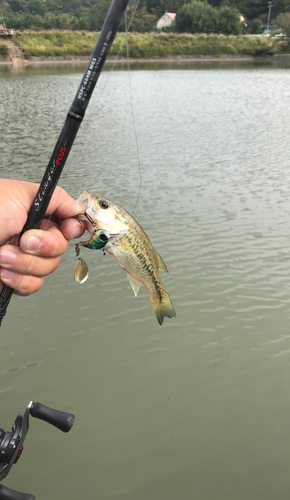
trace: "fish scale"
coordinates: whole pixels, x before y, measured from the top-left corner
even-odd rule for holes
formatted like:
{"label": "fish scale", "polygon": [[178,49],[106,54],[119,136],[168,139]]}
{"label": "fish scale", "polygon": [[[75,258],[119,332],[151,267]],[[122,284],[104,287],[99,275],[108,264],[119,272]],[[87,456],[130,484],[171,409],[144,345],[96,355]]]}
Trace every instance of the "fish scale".
{"label": "fish scale", "polygon": [[[160,279],[158,279],[154,271],[152,263],[148,260],[154,260],[155,268],[158,269],[157,259],[152,251],[151,259],[148,253],[144,247],[140,250],[141,245],[136,244],[132,244],[132,240],[129,236],[127,232],[120,243],[121,248],[122,246],[122,241],[128,240],[135,258],[131,259],[132,267],[137,267],[137,271],[139,270],[140,274],[144,277],[149,276],[151,277],[152,283],[151,283],[154,287],[151,294],[154,294],[154,290],[158,296],[160,300],[162,300],[162,296],[160,283]],[[148,287],[150,282],[148,279]],[[142,241],[140,238],[140,243]],[[130,229],[127,231],[130,232]],[[113,253],[116,254],[116,251]]]}
{"label": "fish scale", "polygon": [[[78,200],[87,205],[85,215],[94,222],[94,226],[87,220],[87,228],[92,234],[91,240],[96,229],[108,231],[110,238],[108,242],[103,249],[112,256],[127,273],[127,274],[136,297],[142,283],[146,287],[149,293],[152,307],[157,320],[161,326],[163,322],[164,317],[172,318],[176,316],[175,310],[170,298],[163,285],[159,273],[159,269],[168,272],[164,261],[152,245],[148,237],[140,225],[126,210],[100,195],[96,194],[90,194],[84,191]],[[87,248],[93,248],[88,244],[90,242],[83,242]]]}

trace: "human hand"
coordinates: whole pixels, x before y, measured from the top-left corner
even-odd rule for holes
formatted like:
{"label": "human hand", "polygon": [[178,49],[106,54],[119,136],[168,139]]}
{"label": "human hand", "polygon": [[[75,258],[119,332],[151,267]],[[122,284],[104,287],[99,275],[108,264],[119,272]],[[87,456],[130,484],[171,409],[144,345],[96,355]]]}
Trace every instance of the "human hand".
{"label": "human hand", "polygon": [[26,221],[31,206],[35,198],[39,185],[32,183],[7,179],[0,179],[0,292],[4,283],[14,289],[17,294],[25,296],[37,291],[43,286],[43,277],[55,271],[59,265],[60,257],[67,249],[69,239],[78,238],[84,233],[85,224],[72,218],[84,210],[85,206],[72,199],[66,191],[57,186],[55,190],[39,230],[29,230],[22,235],[18,246],[19,236]]}

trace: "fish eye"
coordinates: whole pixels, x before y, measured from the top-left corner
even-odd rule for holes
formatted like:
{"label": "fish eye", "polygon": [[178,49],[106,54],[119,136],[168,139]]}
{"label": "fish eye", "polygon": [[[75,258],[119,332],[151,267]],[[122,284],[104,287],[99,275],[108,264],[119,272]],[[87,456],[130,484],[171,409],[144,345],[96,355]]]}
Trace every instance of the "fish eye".
{"label": "fish eye", "polygon": [[105,233],[101,233],[99,236],[99,239],[103,242],[107,242],[109,238],[108,237]]}
{"label": "fish eye", "polygon": [[104,200],[103,200],[99,202],[100,207],[104,209],[107,209],[108,207],[108,203]]}

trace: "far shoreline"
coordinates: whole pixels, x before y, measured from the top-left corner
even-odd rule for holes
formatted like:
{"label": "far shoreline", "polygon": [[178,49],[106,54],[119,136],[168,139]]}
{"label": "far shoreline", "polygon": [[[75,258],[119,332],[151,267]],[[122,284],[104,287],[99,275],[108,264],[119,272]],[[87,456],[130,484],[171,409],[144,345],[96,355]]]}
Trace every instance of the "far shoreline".
{"label": "far shoreline", "polygon": [[[152,64],[165,63],[191,63],[216,62],[256,62],[279,63],[290,63],[290,54],[278,54],[270,56],[255,56],[239,55],[213,56],[209,55],[205,56],[186,56],[182,55],[178,56],[169,56],[157,58],[131,58],[127,59],[122,57],[116,58],[107,58],[106,65],[119,64],[117,65],[129,63],[133,65],[136,64],[144,64],[148,63]],[[89,63],[90,57],[88,56],[76,57],[61,57],[32,57],[23,61],[22,63],[13,65],[11,60],[8,58],[0,58],[0,67],[9,69],[13,67],[13,69],[26,67],[35,68],[40,68],[45,67],[49,68],[66,67],[71,67],[84,66]]]}

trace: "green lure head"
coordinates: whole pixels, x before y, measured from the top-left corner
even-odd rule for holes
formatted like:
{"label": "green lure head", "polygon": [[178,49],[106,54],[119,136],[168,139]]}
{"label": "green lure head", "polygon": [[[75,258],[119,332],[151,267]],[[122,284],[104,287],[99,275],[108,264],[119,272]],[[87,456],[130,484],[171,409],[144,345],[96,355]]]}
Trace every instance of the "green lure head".
{"label": "green lure head", "polygon": [[110,238],[110,233],[107,231],[103,229],[97,229],[91,236],[90,240],[83,242],[79,243],[83,246],[87,248],[94,249],[100,249],[104,247],[107,243]]}
{"label": "green lure head", "polygon": [[77,259],[75,267],[74,277],[76,282],[80,284],[84,283],[88,277],[89,273],[88,267],[86,263],[80,256],[80,246],[82,246],[91,249],[102,249],[107,243],[111,236],[109,232],[103,229],[99,229],[94,232],[91,236],[90,240],[81,242],[75,245],[76,255]]}

